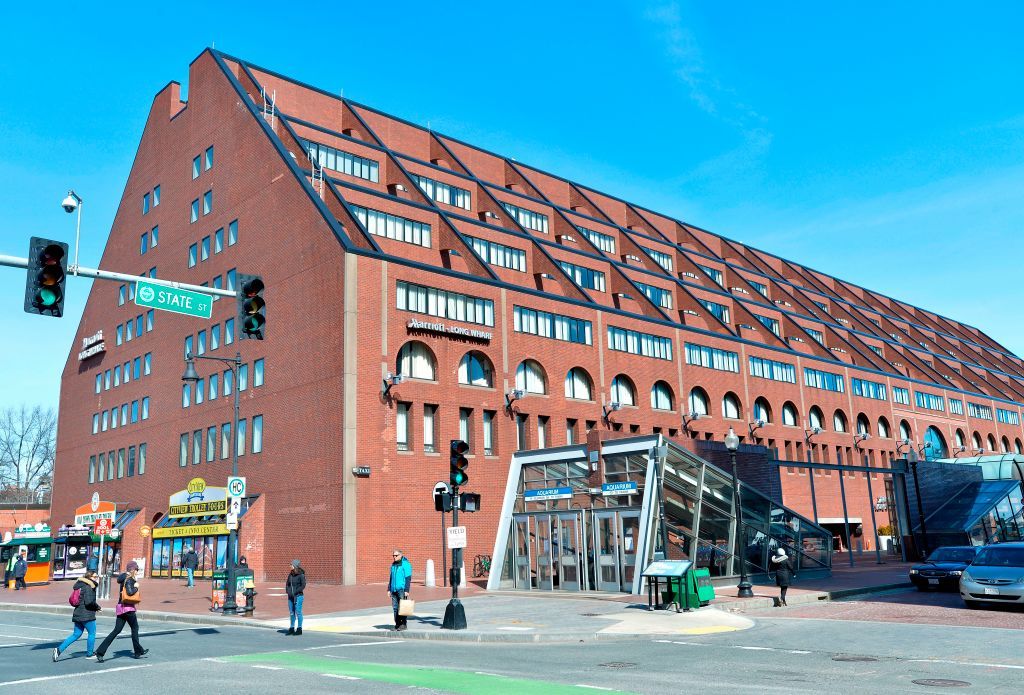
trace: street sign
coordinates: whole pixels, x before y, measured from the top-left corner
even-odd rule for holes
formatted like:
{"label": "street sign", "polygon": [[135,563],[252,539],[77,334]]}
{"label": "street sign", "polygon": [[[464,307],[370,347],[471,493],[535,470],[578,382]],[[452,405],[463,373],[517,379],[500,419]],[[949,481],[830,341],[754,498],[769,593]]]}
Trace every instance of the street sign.
{"label": "street sign", "polygon": [[525,501],[537,501],[555,499],[571,499],[573,495],[572,487],[557,487],[555,488],[550,488],[530,490],[526,490],[523,495]]}
{"label": "street sign", "polygon": [[111,533],[113,520],[108,518],[102,518],[95,521],[94,532],[97,535],[108,535]]}
{"label": "street sign", "polygon": [[246,489],[246,477],[233,476],[228,478],[227,488],[229,497],[240,498],[245,497]]}
{"label": "street sign", "polygon": [[212,314],[212,297],[203,293],[176,288],[166,285],[143,281],[136,281],[135,301],[137,305],[186,315],[205,319],[209,319]]}
{"label": "street sign", "polygon": [[602,484],[602,496],[622,495],[635,494],[638,490],[638,485],[635,481],[626,482],[608,483]]}
{"label": "street sign", "polygon": [[446,530],[447,534],[447,547],[450,549],[465,548],[467,544],[467,535],[465,526],[457,526],[453,527],[450,527]]}

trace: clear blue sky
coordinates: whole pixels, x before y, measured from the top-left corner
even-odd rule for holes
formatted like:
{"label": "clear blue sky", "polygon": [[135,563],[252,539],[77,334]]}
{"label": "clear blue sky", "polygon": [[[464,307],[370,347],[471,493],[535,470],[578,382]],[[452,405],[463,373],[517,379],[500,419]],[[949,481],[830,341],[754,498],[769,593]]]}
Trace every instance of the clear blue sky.
{"label": "clear blue sky", "polygon": [[[24,256],[30,234],[74,240],[74,221],[58,204],[71,186],[84,197],[82,265],[96,266],[127,176],[152,97],[169,80],[187,81],[187,64],[209,45],[280,72],[469,141],[851,281],[978,326],[1018,355],[1024,353],[1020,264],[1024,255],[1024,4],[993,1],[968,10],[963,3],[620,3],[405,3],[151,3],[107,10],[18,3],[5,11],[0,40],[0,253]],[[89,286],[86,280],[70,281],[64,320],[22,314],[24,271],[0,267],[1,408],[20,403],[57,405],[59,380]]]}

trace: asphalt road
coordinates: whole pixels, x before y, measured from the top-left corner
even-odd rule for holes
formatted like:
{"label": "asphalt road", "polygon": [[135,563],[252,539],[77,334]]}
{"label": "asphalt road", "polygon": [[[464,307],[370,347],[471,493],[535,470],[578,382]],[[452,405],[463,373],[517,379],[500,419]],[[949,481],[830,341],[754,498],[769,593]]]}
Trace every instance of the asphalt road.
{"label": "asphalt road", "polygon": [[[71,628],[68,617],[0,610],[0,688],[23,693],[109,690],[180,694],[185,689],[220,694],[256,686],[265,691],[373,693],[393,692],[396,687],[475,694],[587,693],[597,689],[660,694],[689,690],[710,693],[912,693],[939,689],[912,682],[923,679],[950,679],[970,684],[960,689],[981,692],[1015,692],[1024,678],[1024,630],[789,618],[784,611],[755,616],[758,624],[750,630],[713,635],[668,637],[617,642],[513,645],[361,638],[329,633],[308,633],[296,639],[266,629],[233,627],[219,628],[150,621],[142,623],[143,645],[151,650],[146,659],[131,660],[129,638],[118,639],[103,665],[86,659],[84,638],[70,648],[58,663],[51,663],[50,651]],[[113,620],[101,618],[100,639]]]}

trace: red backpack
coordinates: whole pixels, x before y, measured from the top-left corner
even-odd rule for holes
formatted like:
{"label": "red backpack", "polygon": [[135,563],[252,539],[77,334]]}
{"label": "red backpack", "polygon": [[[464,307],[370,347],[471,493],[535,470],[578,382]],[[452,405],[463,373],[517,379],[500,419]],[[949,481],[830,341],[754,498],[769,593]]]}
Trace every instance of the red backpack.
{"label": "red backpack", "polygon": [[69,597],[69,604],[74,607],[78,607],[81,601],[81,588],[76,586]]}

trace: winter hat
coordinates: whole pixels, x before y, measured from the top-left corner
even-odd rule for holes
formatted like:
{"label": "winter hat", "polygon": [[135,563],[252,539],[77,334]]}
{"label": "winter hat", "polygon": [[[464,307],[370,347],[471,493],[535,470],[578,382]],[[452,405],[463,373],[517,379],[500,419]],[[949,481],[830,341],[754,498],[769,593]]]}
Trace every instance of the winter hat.
{"label": "winter hat", "polygon": [[126,572],[136,571],[139,570],[139,564],[133,560],[128,562],[126,568]]}
{"label": "winter hat", "polygon": [[776,551],[776,555],[781,558],[782,557],[786,557],[787,555],[785,551],[782,547],[778,547]]}
{"label": "winter hat", "polygon": [[294,569],[299,569],[300,565],[300,561],[298,559],[294,559],[291,564]]}

